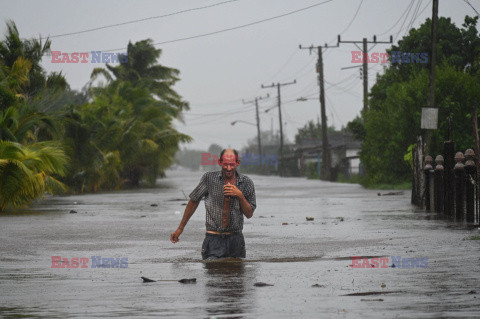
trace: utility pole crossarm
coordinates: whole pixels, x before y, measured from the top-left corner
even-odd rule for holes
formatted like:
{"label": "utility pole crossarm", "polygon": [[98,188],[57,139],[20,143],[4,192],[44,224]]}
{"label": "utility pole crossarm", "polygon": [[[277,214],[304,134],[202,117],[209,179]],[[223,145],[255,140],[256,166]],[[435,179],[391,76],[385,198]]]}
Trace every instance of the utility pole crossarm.
{"label": "utility pole crossarm", "polygon": [[[374,34],[373,39],[373,41],[366,41],[367,43],[380,44],[389,44],[393,43],[393,36],[391,35],[389,41],[378,41],[377,42],[376,37]],[[359,41],[342,41],[340,35],[338,35],[337,41],[337,45],[338,47],[340,43],[361,43],[365,42],[363,40]]]}
{"label": "utility pole crossarm", "polygon": [[394,36],[390,35],[390,41],[377,41],[375,34],[373,37],[373,41],[368,41],[367,38],[363,38],[362,41],[342,41],[339,34],[337,40],[337,46],[341,43],[350,43],[355,44],[358,48],[357,44],[362,43],[363,45],[362,51],[363,67],[363,75],[362,73],[363,79],[363,112],[365,113],[368,109],[368,64],[367,66],[368,60],[368,43],[377,44],[389,44],[393,43],[393,37]]}

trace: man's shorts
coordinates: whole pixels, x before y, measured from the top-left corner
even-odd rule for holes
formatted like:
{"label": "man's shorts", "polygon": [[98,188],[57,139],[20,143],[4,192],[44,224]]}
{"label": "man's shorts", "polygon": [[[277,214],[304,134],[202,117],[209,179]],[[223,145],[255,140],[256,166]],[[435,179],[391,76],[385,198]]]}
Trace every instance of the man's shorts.
{"label": "man's shorts", "polygon": [[236,258],[245,258],[246,254],[244,237],[242,233],[226,234],[215,234],[207,233],[203,243],[202,248],[202,259],[204,260],[208,258],[212,259],[229,257]]}

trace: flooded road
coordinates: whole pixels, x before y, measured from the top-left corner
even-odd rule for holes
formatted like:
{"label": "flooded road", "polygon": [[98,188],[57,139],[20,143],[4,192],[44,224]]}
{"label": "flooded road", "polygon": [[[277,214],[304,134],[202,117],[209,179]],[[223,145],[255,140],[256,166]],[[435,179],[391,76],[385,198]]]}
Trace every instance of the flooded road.
{"label": "flooded road", "polygon": [[[480,318],[480,241],[468,238],[480,235],[478,228],[472,229],[437,218],[434,213],[417,212],[410,204],[409,192],[394,196],[377,196],[378,191],[366,190],[357,185],[332,183],[295,178],[251,176],[256,186],[257,208],[252,219],[245,220],[244,232],[248,257],[244,261],[202,262],[200,253],[205,231],[205,210],[202,202],[175,246],[169,240],[170,233],[176,229],[183,215],[185,198],[197,184],[201,176],[200,172],[168,171],[168,178],[160,180],[157,188],[78,196],[50,197],[34,205],[34,209],[0,215],[0,316],[7,318],[31,317],[56,318],[132,317],[219,318],[445,318],[449,317]],[[351,256],[388,258],[388,267],[352,268]],[[87,268],[52,268],[52,255],[67,258],[88,258]],[[128,258],[128,268],[93,268],[92,255],[104,258]],[[404,268],[392,266],[392,256],[403,258],[427,258],[427,267]],[[182,284],[174,281],[168,282],[142,283],[141,276],[157,280],[178,280],[184,278],[197,278],[197,284]],[[256,287],[255,282],[265,282],[274,286]]]}

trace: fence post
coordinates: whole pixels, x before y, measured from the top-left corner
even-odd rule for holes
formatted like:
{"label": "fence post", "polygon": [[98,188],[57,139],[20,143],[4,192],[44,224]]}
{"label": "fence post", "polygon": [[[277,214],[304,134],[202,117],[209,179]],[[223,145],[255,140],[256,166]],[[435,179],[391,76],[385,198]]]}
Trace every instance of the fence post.
{"label": "fence post", "polygon": [[434,189],[435,195],[434,193],[435,203],[435,211],[438,215],[444,213],[444,166],[443,168],[444,159],[442,155],[438,155],[435,159],[436,165],[434,173],[434,178],[435,184]]}
{"label": "fence post", "polygon": [[454,207],[455,200],[454,195],[454,187],[455,189],[454,180],[454,160],[455,150],[454,152],[455,142],[453,141],[445,141],[444,144],[444,206],[444,212],[447,216],[452,218],[455,214]]}
{"label": "fence post", "polygon": [[425,158],[424,172],[425,176],[424,180],[425,182],[425,205],[426,211],[430,211],[432,210],[431,203],[431,197],[433,196],[431,187],[430,186],[430,172],[433,168],[431,164],[432,164],[433,160],[431,156],[429,155],[428,154]]}
{"label": "fence post", "polygon": [[455,183],[455,220],[459,221],[463,221],[465,218],[465,211],[464,207],[465,199],[465,173],[463,161],[465,158],[462,152],[456,152],[454,160],[455,158],[456,163],[454,167]]}
{"label": "fence post", "polygon": [[467,149],[465,152],[466,161],[465,166],[465,172],[466,176],[465,183],[466,192],[465,190],[466,198],[466,223],[475,223],[475,192],[476,170],[476,166],[474,161],[475,155],[474,151],[471,149]]}

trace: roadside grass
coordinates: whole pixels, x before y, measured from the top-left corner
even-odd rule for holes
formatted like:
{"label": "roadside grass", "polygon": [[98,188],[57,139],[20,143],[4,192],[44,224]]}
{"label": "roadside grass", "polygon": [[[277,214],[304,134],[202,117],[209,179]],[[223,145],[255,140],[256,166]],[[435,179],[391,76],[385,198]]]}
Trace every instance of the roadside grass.
{"label": "roadside grass", "polygon": [[350,178],[346,178],[343,174],[339,174],[336,182],[345,183],[350,183],[359,184],[368,189],[381,190],[412,190],[412,182],[401,182],[393,184],[389,183],[369,183],[366,178],[358,175],[354,175]]}
{"label": "roadside grass", "polygon": [[469,240],[480,240],[480,236],[472,236],[465,239]]}

